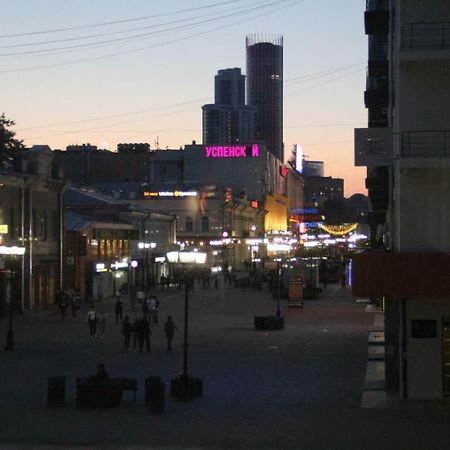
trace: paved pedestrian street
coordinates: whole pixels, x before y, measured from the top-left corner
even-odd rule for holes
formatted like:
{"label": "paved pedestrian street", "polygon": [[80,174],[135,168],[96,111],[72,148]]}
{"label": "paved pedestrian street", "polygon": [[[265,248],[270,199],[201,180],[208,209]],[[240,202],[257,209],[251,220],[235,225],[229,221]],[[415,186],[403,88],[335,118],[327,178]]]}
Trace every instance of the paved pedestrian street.
{"label": "paved pedestrian street", "polygon": [[[14,352],[2,351],[0,357],[0,449],[104,448],[141,449],[346,449],[370,450],[383,449],[445,449],[450,445],[450,407],[444,402],[397,402],[386,408],[365,408],[361,406],[368,351],[368,334],[374,321],[375,312],[366,312],[366,305],[351,297],[350,291],[331,284],[325,294],[315,300],[304,300],[304,308],[288,308],[285,300],[280,301],[286,329],[276,331],[258,331],[254,329],[254,315],[275,314],[277,304],[268,291],[229,288],[221,285],[218,289],[196,289],[190,295],[188,372],[204,380],[204,395],[189,402],[179,402],[170,396],[170,380],[182,372],[184,295],[180,290],[157,292],[161,300],[158,324],[152,326],[152,353],[124,351],[121,325],[114,323],[114,303],[112,299],[96,304],[96,309],[107,314],[105,337],[90,338],[86,317],[89,305],[83,305],[75,319],[69,316],[63,321],[57,311],[26,314],[16,319],[14,326],[16,342]],[[133,402],[132,392],[126,392],[119,408],[103,410],[78,409],[75,404],[75,378],[93,374],[101,361],[111,377],[136,377],[138,381],[137,401]],[[152,414],[144,404],[144,378],[152,375],[160,375],[166,384],[165,411],[161,414]],[[65,407],[47,407],[47,378],[60,375],[67,377]],[[167,353],[163,325],[169,313],[181,331],[175,334],[172,353]],[[141,315],[140,306],[131,312],[124,297],[125,312],[133,320]],[[0,339],[6,335],[7,320],[0,320]]]}

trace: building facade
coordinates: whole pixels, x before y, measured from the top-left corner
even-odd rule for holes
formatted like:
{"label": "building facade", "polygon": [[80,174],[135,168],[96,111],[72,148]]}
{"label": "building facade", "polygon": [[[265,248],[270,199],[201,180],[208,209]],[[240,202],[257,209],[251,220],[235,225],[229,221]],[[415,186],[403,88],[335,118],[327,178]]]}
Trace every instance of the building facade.
{"label": "building facade", "polygon": [[[17,150],[6,157],[11,162],[0,169],[0,221],[1,228],[0,239],[1,243],[0,260],[0,315],[5,315],[10,308],[18,311],[35,310],[46,308],[55,302],[57,294],[62,288],[63,279],[62,260],[63,242],[62,197],[65,186],[61,172],[53,165],[53,155],[48,146],[35,146],[31,149]],[[21,251],[15,254],[14,250]]]}
{"label": "building facade", "polygon": [[380,84],[382,103],[376,104],[375,85],[369,84],[365,97],[373,107],[384,108],[386,91],[383,83],[388,83],[389,105],[387,117],[375,124],[369,114],[369,128],[355,131],[355,164],[368,167],[369,196],[374,215],[378,213],[377,224],[385,222],[377,252],[362,254],[354,259],[353,294],[382,298],[385,305],[386,387],[406,397],[429,399],[450,396],[450,290],[448,286],[450,239],[447,231],[450,218],[450,205],[448,199],[450,172],[450,151],[448,143],[450,116],[448,104],[450,85],[448,74],[450,67],[450,10],[446,2],[435,0],[424,2],[417,0],[392,0],[388,2],[369,2],[366,14],[366,32],[372,36],[385,35],[388,23],[388,71],[386,76],[386,61],[379,65],[369,62],[369,75],[385,77]]}
{"label": "building facade", "polygon": [[215,77],[215,90],[214,94],[215,100],[214,104],[203,105],[202,110],[203,132],[203,143],[210,145],[222,145],[235,144],[241,142],[249,142],[254,140],[255,128],[255,108],[250,107],[245,105],[245,75],[242,74],[240,68],[221,69]]}

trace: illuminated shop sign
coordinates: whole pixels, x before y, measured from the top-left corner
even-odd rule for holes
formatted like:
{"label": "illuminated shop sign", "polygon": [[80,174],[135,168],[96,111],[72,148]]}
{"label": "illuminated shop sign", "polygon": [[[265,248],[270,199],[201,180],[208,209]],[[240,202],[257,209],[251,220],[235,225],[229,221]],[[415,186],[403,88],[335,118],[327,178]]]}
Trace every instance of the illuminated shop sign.
{"label": "illuminated shop sign", "polygon": [[303,150],[300,144],[294,144],[294,153],[296,156],[295,165],[296,169],[299,173],[303,173]]}
{"label": "illuminated shop sign", "polygon": [[205,154],[206,158],[234,158],[259,157],[259,148],[258,144],[254,144],[251,146],[205,146]]}
{"label": "illuminated shop sign", "polygon": [[280,170],[280,174],[282,177],[286,177],[288,172],[288,170],[286,166],[284,165],[280,165],[279,172]]}
{"label": "illuminated shop sign", "polygon": [[257,209],[259,205],[258,206],[258,202],[257,200],[253,200],[250,202],[250,206],[253,208]]}
{"label": "illuminated shop sign", "polygon": [[144,191],[142,196],[149,198],[173,197],[179,198],[190,197],[196,197],[199,193],[195,191]]}
{"label": "illuminated shop sign", "polygon": [[25,253],[25,247],[15,246],[0,246],[0,255],[10,255],[17,256],[24,255]]}
{"label": "illuminated shop sign", "polygon": [[0,234],[7,234],[8,232],[8,225],[6,224],[0,224]]}
{"label": "illuminated shop sign", "polygon": [[97,272],[106,272],[109,270],[105,267],[107,266],[103,263],[97,263],[95,266],[96,273]]}
{"label": "illuminated shop sign", "polygon": [[128,268],[128,261],[124,261],[126,260],[122,261],[116,261],[115,263],[111,263],[111,269],[113,270],[117,270],[121,269]]}

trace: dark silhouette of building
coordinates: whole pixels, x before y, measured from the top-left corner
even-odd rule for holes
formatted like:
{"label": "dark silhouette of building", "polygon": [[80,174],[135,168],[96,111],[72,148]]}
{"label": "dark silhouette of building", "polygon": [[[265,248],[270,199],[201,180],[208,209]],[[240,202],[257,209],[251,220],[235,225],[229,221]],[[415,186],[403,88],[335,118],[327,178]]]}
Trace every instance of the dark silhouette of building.
{"label": "dark silhouette of building", "polygon": [[229,105],[235,108],[245,105],[245,75],[242,74],[240,68],[230,68],[219,70],[215,78],[215,105]]}
{"label": "dark silhouette of building", "polygon": [[247,105],[257,107],[256,118],[255,139],[261,141],[265,141],[269,152],[275,155],[279,160],[284,161],[283,137],[283,36],[276,36],[268,40],[258,35],[250,35],[246,37],[247,61]]}
{"label": "dark silhouette of building", "polygon": [[250,142],[254,140],[255,109],[245,105],[245,77],[241,72],[241,68],[221,69],[215,77],[215,103],[202,106],[203,118],[203,143],[209,145],[219,145],[234,144],[240,142]]}

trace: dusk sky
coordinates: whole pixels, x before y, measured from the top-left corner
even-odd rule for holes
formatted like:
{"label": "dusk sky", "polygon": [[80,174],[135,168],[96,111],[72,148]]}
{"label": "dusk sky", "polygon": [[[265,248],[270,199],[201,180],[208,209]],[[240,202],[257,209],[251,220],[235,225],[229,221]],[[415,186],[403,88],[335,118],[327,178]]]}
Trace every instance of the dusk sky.
{"label": "dusk sky", "polygon": [[16,121],[15,132],[26,145],[47,144],[54,149],[64,149],[67,145],[89,143],[115,151],[118,142],[149,142],[154,149],[158,140],[160,148],[179,148],[194,141],[202,142],[201,105],[213,102],[214,77],[219,69],[239,67],[246,73],[245,38],[247,34],[281,34],[284,38],[284,138],[286,159],[295,143],[300,143],[309,159],[325,161],[325,175],[344,178],[346,197],[358,192],[366,193],[364,186],[365,168],[354,168],[353,128],[367,126],[367,114],[363,101],[367,55],[367,38],[364,33],[363,15],[366,0],[202,0],[79,0],[70,2],[58,0],[3,0],[1,4],[0,63],[1,96],[0,111]]}

